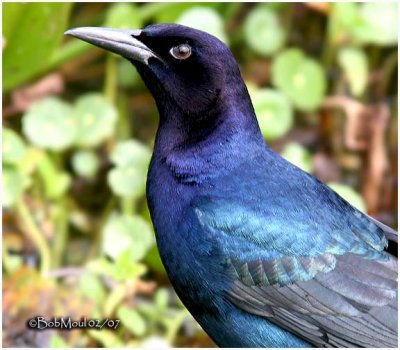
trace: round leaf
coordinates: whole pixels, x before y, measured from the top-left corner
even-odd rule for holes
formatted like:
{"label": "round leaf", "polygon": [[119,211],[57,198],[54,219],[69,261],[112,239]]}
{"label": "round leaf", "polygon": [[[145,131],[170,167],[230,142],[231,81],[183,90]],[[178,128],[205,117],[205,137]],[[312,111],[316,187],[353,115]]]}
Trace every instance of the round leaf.
{"label": "round leaf", "polygon": [[360,4],[350,2],[332,3],[332,12],[329,22],[329,34],[332,42],[336,44],[351,41],[355,43],[365,44],[390,45],[395,45],[398,40],[398,6],[397,2],[385,3],[387,2],[368,2]]}
{"label": "round leaf", "polygon": [[2,207],[10,207],[14,205],[19,199],[22,195],[24,191],[29,185],[29,179],[25,176],[16,170],[8,167],[4,167],[2,175]]}
{"label": "round leaf", "polygon": [[145,145],[135,140],[129,140],[118,143],[111,153],[110,158],[114,164],[120,167],[127,166],[141,167],[147,169],[150,160],[151,154],[151,150]]}
{"label": "round leaf", "polygon": [[278,17],[275,12],[264,6],[257,6],[249,14],[244,24],[244,34],[248,45],[256,52],[261,55],[267,56],[271,55],[280,49],[284,43],[285,38],[285,34],[279,22]]}
{"label": "round leaf", "polygon": [[17,164],[21,162],[24,158],[26,154],[27,150],[25,143],[21,138],[16,132],[12,130],[7,128],[3,128],[2,133],[2,153],[3,157],[2,159],[4,163],[11,164]]}
{"label": "round leaf", "polygon": [[112,135],[117,118],[117,112],[114,106],[110,103],[100,94],[88,94],[78,99],[74,109],[74,119],[77,126],[77,132],[76,145],[83,146],[91,147],[96,146]]}
{"label": "round leaf", "polygon": [[368,59],[364,51],[356,48],[344,48],[339,51],[338,57],[338,61],[340,66],[344,72],[350,87],[350,90],[353,95],[358,97],[363,93],[367,85],[368,79]]}
{"label": "round leaf", "polygon": [[351,31],[359,25],[359,13],[358,4],[351,2],[336,2],[332,4],[332,11],[329,17],[329,25],[328,29],[330,40],[335,44],[337,44],[348,41],[349,38],[352,38],[352,34]]}
{"label": "round leaf", "polygon": [[128,249],[130,250],[132,260],[137,261],[141,260],[154,243],[154,238],[150,227],[147,221],[138,216],[112,216],[106,224],[103,230],[103,251],[109,256],[114,259],[116,259],[124,252]]}
{"label": "round leaf", "polygon": [[184,25],[207,32],[210,34],[215,36],[227,44],[228,39],[225,33],[224,28],[224,23],[218,12],[210,8],[198,6],[190,9],[186,11],[178,18],[177,23],[183,25]]}
{"label": "round leaf", "polygon": [[369,43],[381,45],[396,45],[398,41],[398,27],[399,23],[398,14],[398,2],[392,2],[385,3],[375,2],[368,2],[366,3],[360,4],[360,18],[366,24],[357,30],[356,31],[356,37],[364,43]]}
{"label": "round leaf", "polygon": [[310,173],[313,170],[312,159],[311,155],[307,149],[301,145],[297,143],[292,142],[287,144],[284,148],[281,154],[284,158],[293,164],[297,166],[303,170]]}
{"label": "round leaf", "polygon": [[263,136],[268,140],[273,140],[282,136],[289,131],[293,124],[293,114],[291,106],[287,98],[280,92],[269,89],[251,89],[250,94],[257,117]]}
{"label": "round leaf", "polygon": [[92,151],[79,151],[73,154],[72,161],[72,165],[75,172],[79,175],[83,177],[91,178],[97,173],[99,166],[99,160],[96,154]]}
{"label": "round leaf", "polygon": [[55,97],[48,97],[32,105],[28,112],[22,118],[23,133],[28,138],[30,142],[39,147],[57,151],[59,150],[63,150],[71,146],[74,141],[76,134],[76,126],[72,117],[72,109],[69,104],[66,103]]}
{"label": "round leaf", "polygon": [[305,56],[301,50],[295,49],[288,49],[279,54],[275,59],[272,66],[272,79],[275,85],[285,93],[292,101],[297,108],[306,111],[311,111],[316,109],[320,104],[325,96],[326,86],[326,82],[323,69],[318,62]]}
{"label": "round leaf", "polygon": [[366,212],[366,206],[364,201],[360,194],[350,187],[339,183],[331,182],[332,183],[328,183],[328,186],[353,206],[361,211]]}
{"label": "round leaf", "polygon": [[119,167],[115,168],[110,171],[107,176],[108,183],[111,189],[115,195],[126,198],[137,198],[141,196],[145,193],[146,179],[146,175],[143,171],[130,165],[131,166],[127,166]]}

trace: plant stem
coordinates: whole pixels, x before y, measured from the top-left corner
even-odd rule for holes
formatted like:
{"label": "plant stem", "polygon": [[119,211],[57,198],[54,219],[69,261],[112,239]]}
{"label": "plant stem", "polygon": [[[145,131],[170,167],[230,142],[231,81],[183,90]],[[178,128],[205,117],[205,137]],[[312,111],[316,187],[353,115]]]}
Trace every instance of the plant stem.
{"label": "plant stem", "polygon": [[133,215],[135,211],[135,201],[133,198],[129,197],[130,198],[121,198],[121,205],[122,211],[124,215],[129,216]]}
{"label": "plant stem", "polygon": [[55,222],[56,232],[54,240],[53,251],[53,268],[59,268],[63,259],[64,252],[67,240],[68,240],[68,218],[67,214],[68,210],[67,206],[66,199],[62,197],[57,202],[57,212],[55,216]]}
{"label": "plant stem", "polygon": [[117,70],[116,57],[112,54],[108,54],[106,60],[106,76],[105,80],[104,93],[106,97],[109,101],[110,102],[115,105],[116,101],[117,89]]}
{"label": "plant stem", "polygon": [[119,119],[118,117],[117,132],[117,139],[121,141],[129,139],[131,136],[131,123],[130,125],[128,110],[129,110],[128,105],[128,98],[126,92],[121,92],[118,97],[118,113]]}
{"label": "plant stem", "polygon": [[170,344],[173,344],[175,340],[177,334],[184,320],[188,315],[188,311],[185,309],[183,309],[171,320],[165,337]]}
{"label": "plant stem", "polygon": [[382,71],[382,76],[380,80],[377,85],[377,92],[378,98],[382,98],[385,94],[387,91],[388,86],[392,77],[394,78],[394,71],[397,66],[397,51],[394,51],[386,58],[383,64]]}
{"label": "plant stem", "polygon": [[50,268],[51,260],[51,255],[49,247],[42,233],[37,226],[30,212],[22,198],[16,203],[16,209],[17,213],[20,218],[23,225],[25,229],[23,232],[34,244],[37,248],[39,252],[41,259],[41,268],[40,270],[42,275],[46,275]]}
{"label": "plant stem", "polygon": [[95,234],[90,251],[88,255],[87,261],[89,261],[98,255],[99,250],[101,242],[102,235],[102,231],[101,231],[109,217],[116,204],[116,198],[112,196],[103,210],[100,219],[97,224],[96,227]]}

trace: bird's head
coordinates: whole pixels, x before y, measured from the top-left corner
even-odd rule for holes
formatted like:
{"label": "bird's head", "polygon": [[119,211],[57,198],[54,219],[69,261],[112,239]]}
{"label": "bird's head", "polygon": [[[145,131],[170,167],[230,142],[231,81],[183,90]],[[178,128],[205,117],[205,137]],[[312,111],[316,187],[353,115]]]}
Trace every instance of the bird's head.
{"label": "bird's head", "polygon": [[237,94],[245,94],[247,99],[247,91],[241,78],[237,64],[230,51],[225,44],[215,37],[204,32],[181,25],[171,24],[160,24],[149,26],[141,30],[119,30],[106,28],[90,27],[77,28],[69,30],[65,33],[120,55],[132,62],[135,66],[153,95],[160,110],[171,107],[179,109],[186,115],[190,115],[194,118],[202,116],[217,108],[221,108],[220,100],[236,100],[241,97]]}

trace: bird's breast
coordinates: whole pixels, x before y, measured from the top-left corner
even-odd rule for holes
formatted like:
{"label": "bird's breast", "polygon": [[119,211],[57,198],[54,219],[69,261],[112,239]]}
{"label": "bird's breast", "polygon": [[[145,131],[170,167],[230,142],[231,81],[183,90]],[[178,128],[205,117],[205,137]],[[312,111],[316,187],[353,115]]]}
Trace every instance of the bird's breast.
{"label": "bird's breast", "polygon": [[217,288],[217,285],[206,285],[222,272],[223,267],[218,256],[218,248],[206,233],[201,231],[197,223],[197,218],[191,215],[189,210],[191,201],[202,190],[197,186],[193,186],[182,183],[177,180],[166,165],[152,161],[149,171],[147,183],[147,197],[150,211],[156,235],[157,244],[161,258],[170,279],[181,299],[191,311],[199,304],[199,300],[210,300],[214,299],[213,295],[216,291],[211,286]]}

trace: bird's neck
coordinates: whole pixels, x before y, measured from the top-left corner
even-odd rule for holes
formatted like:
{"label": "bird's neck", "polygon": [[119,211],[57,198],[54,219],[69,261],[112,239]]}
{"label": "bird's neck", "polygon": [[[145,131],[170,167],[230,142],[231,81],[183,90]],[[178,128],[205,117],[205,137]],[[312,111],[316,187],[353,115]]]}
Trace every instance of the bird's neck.
{"label": "bird's neck", "polygon": [[160,115],[160,125],[157,133],[154,156],[165,164],[171,171],[176,178],[186,182],[200,182],[207,178],[211,177],[216,173],[221,174],[224,170],[228,170],[236,165],[243,159],[247,159],[266,146],[262,136],[250,101],[245,103],[234,100],[229,100],[224,104],[219,103],[219,110],[213,110],[206,114],[196,123],[187,123],[187,116],[182,115],[182,111],[170,106],[165,109],[159,109]]}

